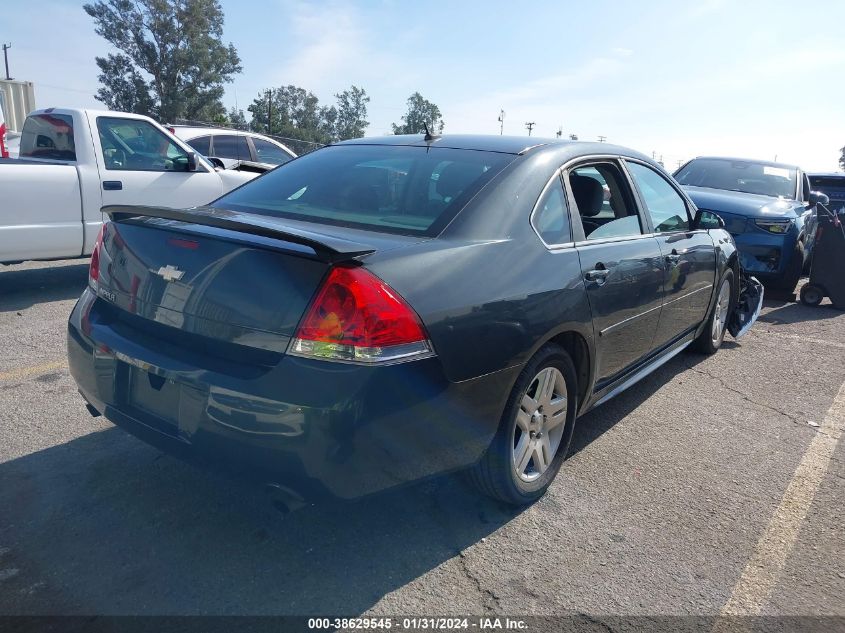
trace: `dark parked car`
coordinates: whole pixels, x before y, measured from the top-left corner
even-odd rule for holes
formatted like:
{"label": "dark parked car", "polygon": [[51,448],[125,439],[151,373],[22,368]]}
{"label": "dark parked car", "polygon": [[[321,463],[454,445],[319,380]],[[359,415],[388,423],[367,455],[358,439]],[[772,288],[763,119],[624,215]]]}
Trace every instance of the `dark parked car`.
{"label": "dark parked car", "polygon": [[798,167],[778,163],[734,158],[700,157],[690,161],[675,172],[675,177],[698,207],[718,214],[724,221],[728,230],[734,237],[739,249],[743,268],[763,281],[790,292],[794,290],[809,257],[809,249],[806,243],[805,222],[817,200],[806,174]]}
{"label": "dark parked car", "polygon": [[[91,264],[90,283],[69,318],[69,367],[89,408],[152,444],[180,456],[251,475],[301,496],[328,494],[347,499],[446,471],[470,467],[481,490],[508,503],[528,503],[543,494],[565,458],[577,417],[629,387],[688,346],[713,354],[720,346],[739,298],[741,274],[733,241],[713,214],[699,214],[672,178],[646,157],[617,146],[520,138],[459,136],[395,136],[349,141],[315,151],[262,176],[208,206],[187,210],[113,206]],[[759,302],[744,313],[746,329],[753,321]]]}

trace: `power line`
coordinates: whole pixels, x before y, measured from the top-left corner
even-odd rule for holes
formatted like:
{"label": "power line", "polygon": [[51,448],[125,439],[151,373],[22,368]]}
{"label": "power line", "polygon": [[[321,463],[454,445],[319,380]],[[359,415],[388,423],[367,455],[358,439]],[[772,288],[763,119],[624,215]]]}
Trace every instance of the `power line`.
{"label": "power line", "polygon": [[605,142],[607,137],[605,136],[599,135],[598,138],[599,142]]}
{"label": "power line", "polygon": [[534,122],[526,122],[525,125],[528,130],[528,136],[531,136],[531,134],[533,127],[537,124]]}

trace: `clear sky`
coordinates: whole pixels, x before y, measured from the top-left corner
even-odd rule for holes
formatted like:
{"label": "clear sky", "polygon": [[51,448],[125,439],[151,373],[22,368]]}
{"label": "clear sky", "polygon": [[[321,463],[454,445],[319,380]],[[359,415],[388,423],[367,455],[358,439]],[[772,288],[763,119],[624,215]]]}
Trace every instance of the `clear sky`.
{"label": "clear sky", "polygon": [[[263,88],[294,83],[314,92],[325,103],[353,83],[366,89],[371,98],[369,135],[387,133],[404,112],[407,96],[416,90],[440,107],[449,133],[499,133],[499,109],[505,109],[505,134],[526,135],[525,122],[535,121],[534,136],[553,136],[559,128],[589,141],[605,135],[609,141],[664,156],[667,169],[694,155],[720,154],[797,163],[810,170],[835,170],[845,133],[845,2],[839,0],[757,0],[639,1],[608,0],[536,2],[388,0],[309,2],[294,0],[222,0],[226,21],[224,39],[237,47],[245,71],[227,86],[225,105],[245,108]],[[0,41],[13,43],[9,52],[12,76],[35,82],[37,106],[98,107],[95,55],[108,53],[109,45],[93,33],[93,22],[82,9],[82,0],[6,0],[0,3]]]}

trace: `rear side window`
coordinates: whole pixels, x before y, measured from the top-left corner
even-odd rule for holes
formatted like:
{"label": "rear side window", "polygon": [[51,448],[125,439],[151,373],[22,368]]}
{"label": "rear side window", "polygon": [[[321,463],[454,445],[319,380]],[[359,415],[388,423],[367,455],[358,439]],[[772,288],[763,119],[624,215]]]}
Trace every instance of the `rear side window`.
{"label": "rear side window", "polygon": [[248,143],[246,137],[242,135],[215,135],[213,141],[212,156],[220,158],[224,158],[238,160],[252,160]]}
{"label": "rear side window", "polygon": [[266,215],[396,233],[436,235],[479,190],[516,157],[510,154],[431,147],[363,145],[339,145],[317,150],[265,175],[219,199],[214,206]]}
{"label": "rear side window", "polygon": [[613,163],[598,163],[594,165],[576,167],[568,172],[568,178],[574,201],[580,217],[586,239],[591,240],[634,236],[643,234],[638,212],[619,167]]}
{"label": "rear side window", "polygon": [[209,156],[209,152],[211,136],[203,136],[187,141],[187,145],[188,144],[200,154],[204,156]]}
{"label": "rear side window", "polygon": [[293,156],[280,147],[263,139],[256,138],[252,138],[253,144],[255,149],[258,162],[266,163],[276,165],[280,165],[291,160]]}
{"label": "rear side window", "polygon": [[827,189],[845,189],[845,176],[840,177],[834,176],[811,176],[808,177],[813,190],[819,190],[824,191]]}
{"label": "rear side window", "polygon": [[535,229],[545,243],[550,246],[571,242],[571,232],[564,192],[560,178],[556,176],[548,185],[539,199],[532,216],[532,223]]}
{"label": "rear side window", "polygon": [[71,161],[76,161],[72,116],[60,114],[40,114],[27,117],[21,134],[19,157],[24,158],[38,158]]}

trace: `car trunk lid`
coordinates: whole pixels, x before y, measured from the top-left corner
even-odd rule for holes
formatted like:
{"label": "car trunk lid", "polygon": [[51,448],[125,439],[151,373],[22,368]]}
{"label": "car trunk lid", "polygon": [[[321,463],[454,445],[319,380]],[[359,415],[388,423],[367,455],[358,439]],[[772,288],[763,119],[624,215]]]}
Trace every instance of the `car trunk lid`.
{"label": "car trunk lid", "polygon": [[[105,300],[110,317],[154,335],[156,327],[161,327],[163,337],[184,332],[186,341],[213,341],[283,353],[310,301],[331,265],[365,256],[380,249],[397,247],[420,239],[374,235],[369,244],[344,236],[344,229],[277,220],[269,217],[207,207],[187,210],[146,207],[106,207],[102,210],[111,217],[100,254],[99,279],[94,283],[98,296]],[[355,238],[367,238],[358,231]]]}

